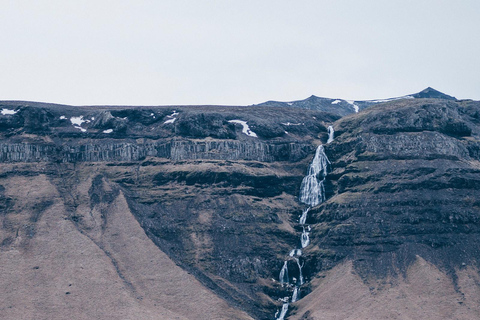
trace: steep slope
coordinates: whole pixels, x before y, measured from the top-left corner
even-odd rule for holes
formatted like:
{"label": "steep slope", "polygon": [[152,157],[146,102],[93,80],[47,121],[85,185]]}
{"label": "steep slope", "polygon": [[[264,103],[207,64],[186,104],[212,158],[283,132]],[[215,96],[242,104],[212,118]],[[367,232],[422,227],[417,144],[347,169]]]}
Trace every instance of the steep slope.
{"label": "steep slope", "polygon": [[[203,286],[191,275],[180,268],[147,237],[129,210],[122,192],[102,179],[96,177],[96,170],[91,167],[75,169],[78,185],[68,187],[68,194],[58,191],[62,178],[48,171],[54,169],[48,164],[42,163],[30,166],[3,164],[1,180],[3,203],[6,207],[2,217],[0,264],[0,283],[3,288],[0,301],[2,318],[7,319],[211,319],[251,319],[247,314],[236,310]],[[89,191],[96,189],[94,195]],[[103,198],[100,203],[97,197]]]}
{"label": "steep slope", "polygon": [[366,282],[358,275],[350,262],[344,263],[323,274],[324,278],[317,278],[311,282],[316,288],[312,293],[297,303],[298,313],[293,315],[288,319],[347,319],[351,320],[360,319],[478,319],[480,315],[479,305],[480,301],[479,275],[478,270],[466,268],[458,272],[457,288],[453,285],[451,277],[444,272],[419,257],[408,269],[404,277],[383,279],[379,281],[371,281]]}
{"label": "steep slope", "polygon": [[[344,117],[334,124],[337,138],[325,148],[331,163],[331,171],[327,177],[326,187],[329,199],[311,211],[308,223],[312,224],[311,240],[312,246],[303,251],[311,276],[322,276],[311,282],[312,293],[298,304],[294,319],[402,319],[406,318],[453,319],[477,319],[480,313],[478,305],[479,276],[478,272],[480,231],[478,222],[480,218],[480,103],[470,101],[458,102],[430,99],[396,101],[372,107],[357,115]],[[347,304],[332,302],[332,297],[341,297]],[[343,264],[329,273],[322,273],[339,264]]]}

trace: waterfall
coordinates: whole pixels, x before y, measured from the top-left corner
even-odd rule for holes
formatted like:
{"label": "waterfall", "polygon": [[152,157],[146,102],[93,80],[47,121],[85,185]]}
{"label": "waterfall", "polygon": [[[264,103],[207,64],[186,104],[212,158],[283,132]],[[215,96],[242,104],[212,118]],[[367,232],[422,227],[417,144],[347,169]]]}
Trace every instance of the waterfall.
{"label": "waterfall", "polygon": [[289,281],[288,270],[287,261],[285,261],[280,273],[279,278],[280,282],[282,285],[282,287],[284,283],[288,283]]}
{"label": "waterfall", "polygon": [[285,303],[282,305],[282,309],[278,318],[275,319],[277,320],[284,320],[284,318],[288,310],[289,303]]}
{"label": "waterfall", "polygon": [[[304,284],[304,280],[302,272],[303,265],[300,265],[300,262],[298,258],[294,258],[297,264],[299,271],[299,285],[303,285]],[[293,298],[292,299],[293,301]]]}
{"label": "waterfall", "polygon": [[301,235],[301,244],[302,248],[304,248],[308,246],[310,241],[309,236],[309,232],[306,232],[305,228],[303,226],[303,231]]}
{"label": "waterfall", "polygon": [[299,221],[300,225],[304,225],[305,224],[308,212],[310,209],[310,207],[309,207],[304,210],[303,211]]}
{"label": "waterfall", "polygon": [[302,254],[302,250],[300,249],[292,249],[289,254],[290,257],[299,256],[303,255]]}
{"label": "waterfall", "polygon": [[[324,151],[323,145],[319,145],[316,151],[315,156],[309,167],[308,174],[304,178],[301,185],[300,192],[299,201],[307,205],[307,209],[304,209],[300,217],[299,222],[303,229],[300,239],[302,249],[309,245],[310,241],[309,234],[311,230],[310,226],[305,227],[308,213],[311,208],[325,201],[325,195],[324,182],[327,175],[327,168],[330,163]],[[296,247],[289,252],[289,257],[295,260],[299,270],[299,281],[295,285],[292,295],[290,299],[291,303],[298,301],[299,297],[300,288],[304,283],[304,279],[299,257],[302,255],[302,250]],[[289,307],[288,297],[281,299],[283,303],[281,310],[277,311],[275,315],[275,320],[284,320]],[[290,280],[288,274],[288,261],[285,260],[279,275],[279,279],[282,286],[286,283],[288,286]],[[328,126],[328,138],[327,143],[331,143],[334,138],[334,130],[332,126]]]}
{"label": "waterfall", "polygon": [[334,139],[334,130],[333,126],[328,126],[328,137],[327,144],[331,143]]}
{"label": "waterfall", "polygon": [[298,299],[299,288],[297,287],[295,287],[294,292],[293,291],[291,302],[293,303],[297,301]]}
{"label": "waterfall", "polygon": [[324,181],[327,174],[327,167],[330,162],[325,154],[323,145],[321,145],[317,148],[315,156],[309,168],[308,175],[303,179],[300,190],[300,194],[299,201],[311,207],[313,207],[319,204],[325,200],[324,189]]}

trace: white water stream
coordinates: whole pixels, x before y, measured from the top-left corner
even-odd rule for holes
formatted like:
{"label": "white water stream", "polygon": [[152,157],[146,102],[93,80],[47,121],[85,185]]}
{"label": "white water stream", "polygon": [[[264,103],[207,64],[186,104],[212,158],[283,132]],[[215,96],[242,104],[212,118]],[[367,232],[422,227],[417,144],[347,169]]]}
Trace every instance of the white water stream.
{"label": "white water stream", "polygon": [[[309,234],[311,230],[310,226],[305,227],[309,210],[313,207],[325,201],[325,195],[324,182],[327,175],[327,168],[330,163],[324,151],[323,145],[319,145],[316,151],[315,156],[309,167],[308,174],[304,178],[301,185],[300,192],[299,201],[307,205],[299,219],[299,223],[303,229],[300,239],[301,248],[292,249],[288,255],[295,260],[299,271],[299,280],[293,278],[293,282],[291,285],[288,273],[288,260],[285,260],[279,275],[279,279],[282,286],[286,284],[294,287],[292,295],[290,299],[286,298],[282,299],[284,302],[281,309],[275,313],[275,320],[284,320],[288,311],[289,299],[291,303],[298,301],[301,298],[300,293],[300,288],[304,283],[304,279],[302,270],[303,266],[300,262],[299,258],[302,254],[302,249],[308,246],[310,242]],[[334,137],[334,130],[332,126],[328,126],[328,137],[327,144],[333,141]]]}

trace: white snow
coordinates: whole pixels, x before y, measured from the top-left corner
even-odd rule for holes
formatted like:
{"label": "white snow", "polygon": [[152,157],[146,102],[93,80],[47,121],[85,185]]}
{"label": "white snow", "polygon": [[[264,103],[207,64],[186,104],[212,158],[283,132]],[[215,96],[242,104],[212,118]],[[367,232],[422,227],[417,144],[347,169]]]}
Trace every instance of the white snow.
{"label": "white snow", "polygon": [[357,114],[359,111],[359,107],[356,105],[354,100],[347,100],[348,103],[351,104]]}
{"label": "white snow", "polygon": [[105,130],[102,132],[108,134],[113,132],[113,129],[106,129],[108,130]]}
{"label": "white snow", "polygon": [[4,108],[2,108],[2,112],[1,110],[2,115],[12,115],[17,113],[18,111],[8,109]]}
{"label": "white snow", "polygon": [[95,117],[91,117],[91,120],[94,121],[95,119]]}
{"label": "white snow", "polygon": [[304,123],[292,123],[289,122],[285,123],[280,123],[287,126],[295,126],[304,125]]}
{"label": "white snow", "polygon": [[[179,113],[174,110],[172,114],[170,115],[165,116],[172,119],[170,119],[165,121],[164,124],[173,123],[175,122],[176,118],[175,118]],[[153,115],[153,114],[154,113],[150,114]],[[154,115],[153,117],[155,118]]]}
{"label": "white snow", "polygon": [[291,106],[293,105],[293,102],[287,102],[288,105]]}
{"label": "white snow", "polygon": [[87,130],[79,126],[74,126],[75,128],[81,130],[82,132],[86,132]]}
{"label": "white snow", "polygon": [[246,134],[247,136],[256,137],[257,137],[257,134],[255,132],[251,131],[246,121],[238,120],[230,120],[229,123],[233,123],[240,124],[243,126],[242,133]]}
{"label": "white snow", "polygon": [[337,104],[342,102],[343,101],[337,99],[337,100],[334,101],[330,104]]}
{"label": "white snow", "polygon": [[174,110],[172,114],[171,115],[167,115],[168,118],[172,118],[177,116],[179,113]]}
{"label": "white snow", "polygon": [[81,117],[71,117],[70,120],[73,125],[81,126],[85,121],[86,123],[86,120],[83,120],[83,116],[79,116]]}
{"label": "white snow", "polygon": [[164,124],[173,123],[175,122],[176,118],[171,118],[173,119],[166,120],[164,123]]}
{"label": "white snow", "polygon": [[60,120],[62,120],[66,119],[66,118],[63,114],[61,117],[60,115]]}
{"label": "white snow", "polygon": [[414,99],[414,97],[409,95],[400,97],[385,99],[371,100],[368,102],[379,103],[393,101],[397,100],[406,99]]}

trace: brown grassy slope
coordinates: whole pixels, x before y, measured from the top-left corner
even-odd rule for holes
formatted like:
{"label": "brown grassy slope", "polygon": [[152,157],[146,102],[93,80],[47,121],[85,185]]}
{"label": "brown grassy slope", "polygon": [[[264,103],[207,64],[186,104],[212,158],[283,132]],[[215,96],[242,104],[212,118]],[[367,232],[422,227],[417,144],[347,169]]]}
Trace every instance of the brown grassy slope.
{"label": "brown grassy slope", "polygon": [[[63,199],[44,174],[31,177],[15,176],[1,179],[5,197],[11,199],[12,207],[5,209],[0,230],[0,289],[0,318],[5,319],[225,319],[251,319],[248,315],[231,307],[204,287],[192,276],[177,266],[149,240],[131,213],[121,192],[109,203],[100,208],[81,205],[76,208],[76,215],[86,214],[91,218],[87,225],[79,226],[69,218]],[[86,179],[78,184],[75,197],[85,196],[90,180]],[[108,190],[109,186],[105,184],[104,188]],[[7,171],[4,164],[2,171]]]}
{"label": "brown grassy slope", "polygon": [[415,263],[410,266],[405,278],[401,278],[385,280],[371,279],[366,284],[354,270],[350,262],[344,263],[327,272],[325,278],[317,278],[312,282],[316,287],[314,291],[294,305],[297,309],[289,319],[294,320],[319,320],[324,319],[347,320],[414,319],[480,319],[480,311],[478,307],[480,303],[480,277],[477,270],[466,268],[458,271],[458,286],[456,290],[451,278],[431,264],[418,257]]}

